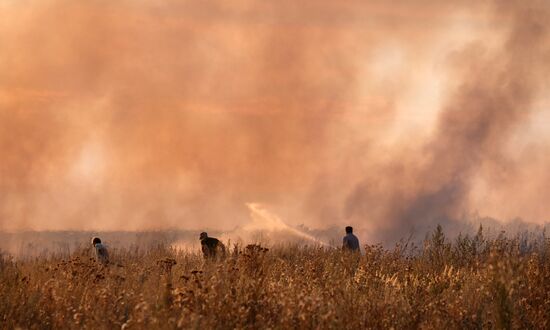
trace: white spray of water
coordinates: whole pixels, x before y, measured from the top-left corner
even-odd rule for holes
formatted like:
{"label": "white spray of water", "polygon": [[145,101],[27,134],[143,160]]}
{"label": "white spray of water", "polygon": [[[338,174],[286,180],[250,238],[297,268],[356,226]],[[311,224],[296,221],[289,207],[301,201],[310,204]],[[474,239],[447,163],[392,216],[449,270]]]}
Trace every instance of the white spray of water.
{"label": "white spray of water", "polygon": [[[288,225],[278,216],[270,211],[263,205],[259,203],[247,203],[245,204],[249,211],[250,218],[249,222],[230,231],[225,232],[220,235],[219,239],[225,243],[230,242],[245,245],[253,243],[260,243],[264,244],[275,243],[288,243],[290,242],[302,244],[311,244],[325,246],[329,246],[328,244],[298,229]],[[199,247],[197,243],[185,241],[174,242],[172,246],[177,249],[184,250],[195,250]]]}
{"label": "white spray of water", "polygon": [[298,229],[288,225],[278,216],[270,211],[263,205],[259,203],[246,203],[247,209],[248,207],[251,221],[227,234],[227,236],[237,236],[244,237],[249,236],[255,233],[263,233],[268,236],[271,234],[279,237],[284,236],[288,237],[289,241],[299,239],[305,243],[313,243],[325,246],[328,245],[313,236],[303,232]]}

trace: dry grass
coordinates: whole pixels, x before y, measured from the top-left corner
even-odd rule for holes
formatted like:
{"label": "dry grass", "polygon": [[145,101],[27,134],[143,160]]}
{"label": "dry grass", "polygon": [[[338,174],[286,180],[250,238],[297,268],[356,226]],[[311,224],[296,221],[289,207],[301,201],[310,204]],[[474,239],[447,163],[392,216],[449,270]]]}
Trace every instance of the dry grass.
{"label": "dry grass", "polygon": [[378,328],[550,328],[550,241],[546,239],[527,246],[521,239],[498,238],[486,241],[481,233],[474,237],[462,237],[449,244],[440,231],[435,231],[420,249],[402,244],[389,251],[379,246],[367,246],[365,255],[360,256],[314,247],[282,247],[270,249],[235,247],[226,259],[206,262],[197,254],[181,253],[161,246],[146,251],[128,250],[111,251],[113,262],[106,268],[89,259],[89,251],[79,251],[64,259],[55,256],[15,262],[4,256],[0,261],[0,328],[87,328],[91,329],[188,328]]}

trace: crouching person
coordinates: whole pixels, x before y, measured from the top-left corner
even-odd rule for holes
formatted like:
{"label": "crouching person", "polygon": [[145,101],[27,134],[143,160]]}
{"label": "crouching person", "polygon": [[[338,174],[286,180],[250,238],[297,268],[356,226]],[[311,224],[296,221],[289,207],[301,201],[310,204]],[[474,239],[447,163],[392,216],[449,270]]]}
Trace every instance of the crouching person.
{"label": "crouching person", "polygon": [[225,246],[217,239],[212,237],[208,237],[208,235],[205,231],[200,234],[201,247],[204,258],[207,259],[225,255]]}
{"label": "crouching person", "polygon": [[103,265],[107,265],[109,262],[109,255],[106,247],[102,243],[100,238],[95,236],[92,240],[92,244],[94,248],[94,256],[97,262]]}

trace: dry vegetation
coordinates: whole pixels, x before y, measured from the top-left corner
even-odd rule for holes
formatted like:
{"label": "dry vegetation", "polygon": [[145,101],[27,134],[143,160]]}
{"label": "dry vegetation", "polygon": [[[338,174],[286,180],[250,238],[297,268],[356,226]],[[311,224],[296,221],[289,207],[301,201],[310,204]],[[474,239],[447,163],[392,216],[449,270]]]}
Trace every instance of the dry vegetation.
{"label": "dry vegetation", "polygon": [[199,255],[180,252],[162,246],[144,251],[137,248],[111,251],[113,261],[107,268],[96,264],[85,249],[64,258],[53,256],[15,262],[5,255],[0,262],[0,328],[87,328],[91,329],[118,328],[342,328],[550,328],[550,241],[546,239],[528,242],[519,238],[500,237],[488,240],[480,233],[473,237],[461,237],[449,243],[440,230],[435,230],[420,248],[401,243],[389,251],[377,246],[367,246],[365,255],[359,256],[319,247],[281,247],[268,250],[257,246],[235,247],[224,260],[204,261]]}

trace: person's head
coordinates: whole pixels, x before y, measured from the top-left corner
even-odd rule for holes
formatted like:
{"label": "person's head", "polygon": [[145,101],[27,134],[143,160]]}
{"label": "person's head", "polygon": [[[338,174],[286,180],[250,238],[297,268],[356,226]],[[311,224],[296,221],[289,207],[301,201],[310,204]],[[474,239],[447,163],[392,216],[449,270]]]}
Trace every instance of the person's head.
{"label": "person's head", "polygon": [[353,233],[353,227],[349,226],[347,226],[346,225],[345,230],[347,234]]}
{"label": "person's head", "polygon": [[202,240],[208,237],[207,233],[206,232],[202,232],[201,234],[200,232],[200,240]]}
{"label": "person's head", "polygon": [[92,245],[95,246],[96,244],[100,244],[101,243],[101,239],[98,237],[93,237],[92,240]]}

